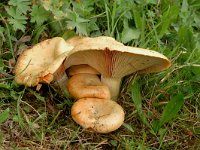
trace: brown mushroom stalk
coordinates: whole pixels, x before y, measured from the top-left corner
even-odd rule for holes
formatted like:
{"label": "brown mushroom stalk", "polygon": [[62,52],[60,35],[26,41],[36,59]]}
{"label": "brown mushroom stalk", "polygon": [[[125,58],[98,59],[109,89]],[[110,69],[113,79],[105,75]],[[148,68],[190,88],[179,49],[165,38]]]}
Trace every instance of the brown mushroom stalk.
{"label": "brown mushroom stalk", "polygon": [[67,88],[72,97],[77,100],[73,106],[72,105],[71,112],[72,118],[80,125],[84,128],[86,128],[99,133],[108,133],[113,131],[117,129],[123,124],[124,118],[124,112],[122,107],[114,101],[111,100],[110,92],[108,87],[104,85],[103,84],[98,76],[96,76],[100,73],[88,65],[81,65],[77,66],[73,66],[68,69],[68,76],[70,76],[69,80],[67,84]]}

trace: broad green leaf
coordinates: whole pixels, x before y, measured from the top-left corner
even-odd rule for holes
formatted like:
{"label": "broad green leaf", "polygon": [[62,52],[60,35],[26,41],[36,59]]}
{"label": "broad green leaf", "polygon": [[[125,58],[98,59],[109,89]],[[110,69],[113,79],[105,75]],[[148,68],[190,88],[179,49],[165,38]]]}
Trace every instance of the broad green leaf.
{"label": "broad green leaf", "polygon": [[26,21],[24,20],[17,20],[13,18],[10,18],[8,19],[11,25],[12,23],[13,27],[13,28],[15,31],[19,29],[20,30],[24,32],[25,32],[25,30],[26,26],[25,28]]}
{"label": "broad green leaf", "polygon": [[76,13],[72,12],[69,12],[68,19],[70,20],[66,21],[67,23],[68,30],[69,29],[76,29],[76,32],[82,35],[87,35],[87,24],[90,20],[82,18]]}
{"label": "broad green leaf", "polygon": [[142,108],[142,101],[140,91],[140,87],[137,81],[133,81],[135,82],[132,84],[132,90],[131,88],[132,92],[131,90],[132,99],[134,103],[138,114],[142,122],[149,127],[150,127],[150,125],[147,120],[146,115],[143,113]]}
{"label": "broad green leaf", "polygon": [[183,0],[182,3],[181,12],[188,12],[189,6],[187,0]]}
{"label": "broad green leaf", "polygon": [[17,7],[17,11],[18,9],[21,13],[26,14],[26,13],[30,8],[29,4],[30,5],[31,4],[31,0],[10,0],[9,3],[9,5],[16,6]]}
{"label": "broad green leaf", "polygon": [[138,29],[130,28],[128,24],[128,20],[124,20],[124,28],[121,34],[121,40],[123,43],[127,43],[134,39],[138,39],[140,35],[140,31]]}
{"label": "broad green leaf", "polygon": [[178,43],[187,49],[191,51],[195,48],[196,44],[196,41],[193,35],[192,28],[191,28],[187,26],[181,26],[178,32]]}
{"label": "broad green leaf", "polygon": [[10,109],[8,107],[7,109],[3,111],[0,115],[0,124],[4,122],[8,119],[10,111]]}
{"label": "broad green leaf", "polygon": [[77,3],[76,1],[72,1],[74,11],[75,10],[79,15],[80,13],[82,17],[86,17],[92,15],[92,11],[94,10],[94,6],[93,8],[95,1],[93,0],[84,0],[84,2]]}
{"label": "broad green leaf", "polygon": [[169,6],[168,10],[166,10],[163,14],[162,18],[161,19],[160,27],[158,28],[159,32],[159,36],[160,38],[165,34],[167,33],[169,28],[171,24],[178,16],[180,8],[176,5],[174,5],[170,7]]}
{"label": "broad green leaf", "polygon": [[145,27],[146,21],[146,19],[142,15],[136,6],[133,11],[135,26],[136,24],[136,28],[140,30],[140,35],[141,43],[140,43],[142,46],[144,42],[145,44],[145,29],[146,25]]}
{"label": "broad green leaf", "polygon": [[44,22],[45,21],[49,20],[48,19],[49,13],[41,6],[34,5],[32,8],[31,17],[31,22],[34,22],[32,23],[36,22],[38,26],[39,25],[42,25]]}
{"label": "broad green leaf", "polygon": [[15,8],[11,7],[12,8],[7,8],[6,10],[7,12],[11,17],[8,18],[9,23],[12,24],[13,28],[15,31],[18,30],[18,29],[23,31],[24,33],[26,26],[25,28],[26,20],[27,18],[22,14]]}
{"label": "broad green leaf", "polygon": [[131,40],[138,39],[140,35],[140,31],[138,29],[128,28],[124,28],[124,30],[122,32],[121,36],[121,40],[123,43],[127,43],[131,41]]}
{"label": "broad green leaf", "polygon": [[176,96],[172,97],[172,98],[168,103],[164,109],[164,110],[160,119],[159,124],[160,127],[164,124],[168,122],[172,119],[175,118],[178,113],[182,107],[184,103],[184,96],[181,94],[177,94]]}

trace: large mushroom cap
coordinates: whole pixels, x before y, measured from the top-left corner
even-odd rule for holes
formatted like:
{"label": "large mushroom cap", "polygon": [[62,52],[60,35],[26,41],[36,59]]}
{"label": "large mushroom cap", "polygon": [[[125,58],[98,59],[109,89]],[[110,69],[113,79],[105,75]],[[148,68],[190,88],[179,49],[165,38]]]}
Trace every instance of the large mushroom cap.
{"label": "large mushroom cap", "polygon": [[60,37],[56,37],[54,38],[43,41],[28,49],[23,52],[18,59],[17,63],[15,67],[15,81],[19,84],[23,84],[27,86],[35,86],[40,82],[46,82],[48,83],[52,81],[57,70],[62,70],[61,65],[68,54],[69,52],[74,47],[65,42],[65,40]]}
{"label": "large mushroom cap", "polygon": [[109,87],[111,94],[112,99],[117,99],[120,87],[121,79],[125,76],[135,72],[141,73],[145,73],[158,72],[167,69],[171,64],[167,57],[155,51],[135,47],[125,46],[121,43],[110,37],[103,36],[99,37],[91,38],[87,37],[83,38],[77,37],[71,39],[67,41],[67,42],[75,47],[70,53],[68,57],[64,63],[65,68],[68,68],[74,65],[86,64],[97,70],[101,75],[101,80],[103,84]]}
{"label": "large mushroom cap", "polygon": [[113,131],[117,129],[123,124],[124,118],[124,112],[121,106],[114,101],[105,99],[89,98],[85,98],[78,100],[72,107],[71,112],[72,118],[79,124],[83,127],[87,129],[89,129],[99,133],[108,133]]}
{"label": "large mushroom cap", "polygon": [[68,68],[73,65],[87,64],[95,69],[99,72],[105,77],[121,78],[125,76],[134,72],[140,72],[144,73],[157,72],[167,69],[171,64],[167,57],[155,51],[135,47],[125,46],[121,43],[110,37],[102,36],[101,37],[89,38],[90,37],[80,38],[76,37],[71,39],[66,42],[73,45],[74,49],[70,53],[69,57],[65,60],[65,67]]}

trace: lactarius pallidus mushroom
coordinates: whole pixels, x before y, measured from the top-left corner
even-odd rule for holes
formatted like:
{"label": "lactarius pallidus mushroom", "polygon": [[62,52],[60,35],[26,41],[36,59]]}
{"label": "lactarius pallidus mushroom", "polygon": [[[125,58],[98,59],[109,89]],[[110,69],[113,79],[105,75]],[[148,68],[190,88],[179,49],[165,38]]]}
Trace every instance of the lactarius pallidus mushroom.
{"label": "lactarius pallidus mushroom", "polygon": [[121,43],[110,37],[102,36],[101,37],[89,38],[90,37],[80,38],[75,37],[67,41],[67,42],[75,47],[70,53],[68,57],[64,63],[66,69],[74,65],[86,64],[90,66],[99,72],[101,77],[101,82],[105,85],[109,87],[111,94],[111,99],[115,100],[117,99],[120,87],[121,79],[125,76],[135,72],[141,73],[145,73],[158,72],[167,69],[171,64],[167,57],[155,51],[135,47],[125,46]]}
{"label": "lactarius pallidus mushroom", "polygon": [[17,63],[15,67],[15,81],[19,84],[23,84],[27,86],[36,86],[41,82],[50,83],[53,79],[57,78],[61,78],[63,77],[65,73],[65,69],[64,69],[62,64],[67,55],[68,55],[69,51],[73,49],[73,46],[72,46],[65,42],[65,40],[60,37],[57,37],[43,41],[24,51],[20,56],[17,61]]}
{"label": "lactarius pallidus mushroom", "polygon": [[74,120],[84,128],[89,129],[96,132],[101,133],[108,133],[113,131],[117,129],[123,124],[124,120],[124,112],[121,106],[114,101],[106,99],[92,98],[84,98],[80,99],[73,105],[71,110],[71,114]]}
{"label": "lactarius pallidus mushroom", "polygon": [[68,76],[70,76],[67,86],[67,88],[72,97],[77,100],[73,106],[72,105],[71,113],[72,117],[77,123],[83,127],[99,133],[108,133],[113,131],[117,129],[123,124],[124,118],[124,112],[121,106],[114,101],[113,102],[110,98],[110,92],[108,87],[102,84],[98,76],[96,76],[100,73],[93,68],[87,65],[80,65],[76,66],[73,66],[68,69]]}

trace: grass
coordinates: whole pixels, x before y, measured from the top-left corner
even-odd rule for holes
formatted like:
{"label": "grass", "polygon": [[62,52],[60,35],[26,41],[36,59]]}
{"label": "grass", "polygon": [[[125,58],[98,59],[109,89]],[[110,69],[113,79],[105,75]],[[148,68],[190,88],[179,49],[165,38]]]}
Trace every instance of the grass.
{"label": "grass", "polygon": [[[122,149],[130,150],[135,149],[143,150],[154,149],[175,149],[179,150],[192,149],[196,150],[200,148],[200,43],[199,39],[200,35],[200,2],[197,0],[176,0],[178,1],[164,0],[159,1],[153,0],[139,0],[93,1],[89,0],[83,1],[72,1],[48,3],[37,3],[33,1],[25,0],[20,2],[20,7],[15,5],[16,1],[11,0],[0,3],[0,10],[1,14],[0,19],[1,24],[0,27],[0,149],[14,149],[18,150],[27,149]],[[172,62],[172,66],[167,70],[160,73],[145,75],[130,75],[124,78],[119,98],[117,102],[124,108],[126,115],[125,122],[121,128],[109,134],[101,134],[93,133],[82,128],[73,121],[70,115],[70,108],[73,104],[73,100],[65,93],[63,93],[53,85],[44,85],[40,91],[36,93],[35,88],[28,88],[17,85],[13,79],[14,77],[13,70],[18,56],[23,49],[47,38],[58,36],[68,38],[75,34],[94,36],[105,35],[112,36],[127,45],[153,49],[166,55]],[[42,14],[36,14],[32,5],[36,5],[38,9],[41,9]],[[14,13],[10,13],[13,9],[18,12],[19,17]],[[23,12],[18,8],[24,8]]]}

